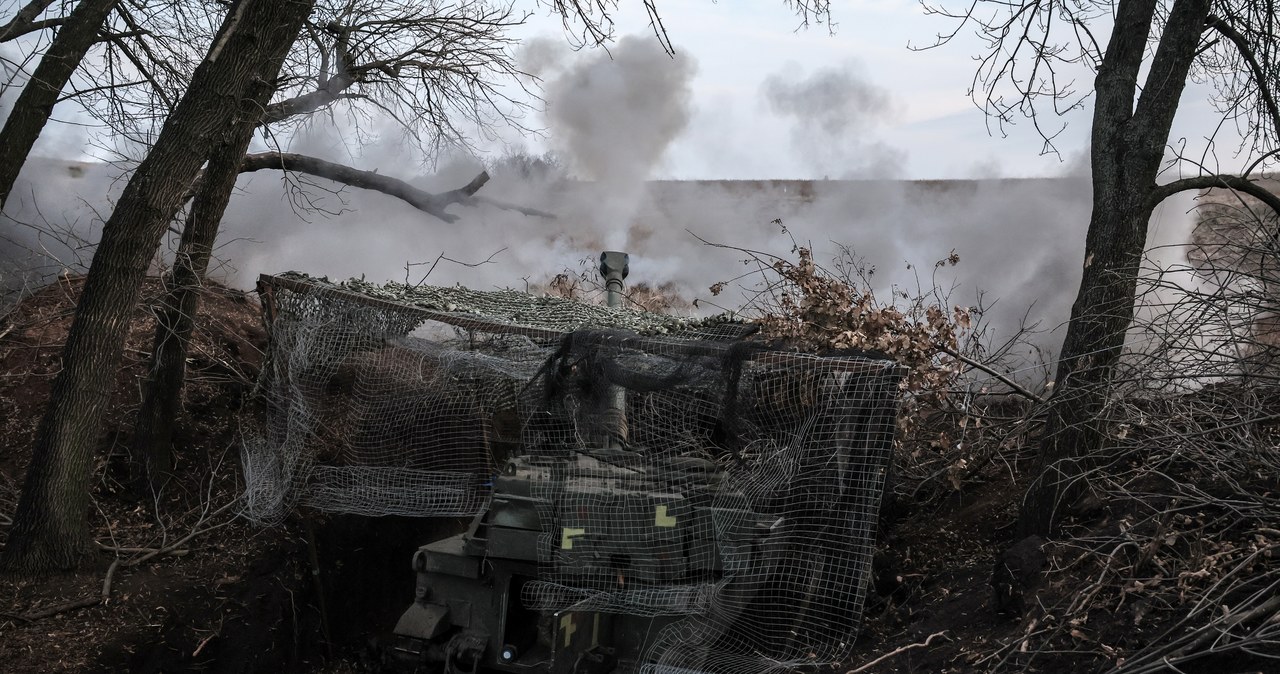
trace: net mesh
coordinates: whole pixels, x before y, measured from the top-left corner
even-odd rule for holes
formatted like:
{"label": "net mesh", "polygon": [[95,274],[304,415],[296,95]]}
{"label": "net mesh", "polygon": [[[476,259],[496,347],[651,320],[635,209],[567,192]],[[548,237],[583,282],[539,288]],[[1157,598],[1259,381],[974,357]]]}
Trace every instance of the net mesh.
{"label": "net mesh", "polygon": [[480,513],[488,503],[498,474],[528,478],[539,509],[538,578],[523,585],[522,600],[530,608],[677,618],[652,639],[638,669],[650,672],[763,673],[842,660],[856,634],[868,580],[880,500],[890,466],[900,368],[885,360],[861,356],[817,357],[773,351],[744,338],[751,328],[726,317],[694,321],[511,293],[339,284],[293,275],[262,278],[273,342],[266,381],[271,401],[268,436],[245,448],[249,516],[276,522],[296,506],[369,515],[453,516]]}

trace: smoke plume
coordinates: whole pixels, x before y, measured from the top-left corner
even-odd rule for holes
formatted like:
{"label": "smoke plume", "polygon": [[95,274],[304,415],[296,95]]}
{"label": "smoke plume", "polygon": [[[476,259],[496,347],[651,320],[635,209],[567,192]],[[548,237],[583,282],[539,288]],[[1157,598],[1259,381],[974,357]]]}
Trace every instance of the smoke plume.
{"label": "smoke plume", "polygon": [[889,91],[864,78],[855,65],[849,64],[839,68],[822,68],[805,77],[798,66],[791,64],[781,71],[766,77],[759,89],[770,111],[791,123],[792,144],[796,152],[809,160],[811,167],[821,174],[842,177],[888,178],[897,176],[904,158],[901,151],[870,139],[873,130],[895,113],[897,107]]}
{"label": "smoke plume", "polygon": [[577,178],[595,183],[600,198],[593,216],[610,228],[604,242],[607,247],[626,247],[626,223],[634,213],[643,192],[644,181],[650,177],[670,145],[686,127],[691,117],[691,81],[697,67],[687,56],[667,54],[656,41],[628,35],[608,52],[598,51],[569,67],[548,83],[546,90],[546,115],[552,142]]}

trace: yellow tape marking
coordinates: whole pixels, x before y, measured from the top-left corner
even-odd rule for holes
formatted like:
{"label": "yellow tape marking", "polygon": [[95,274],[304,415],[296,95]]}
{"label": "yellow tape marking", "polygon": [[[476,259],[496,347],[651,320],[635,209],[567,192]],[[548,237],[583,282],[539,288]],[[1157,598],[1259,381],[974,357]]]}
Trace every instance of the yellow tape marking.
{"label": "yellow tape marking", "polygon": [[573,539],[586,533],[585,529],[581,528],[564,527],[562,533],[561,548],[565,550],[569,550],[573,548]]}
{"label": "yellow tape marking", "polygon": [[659,527],[670,528],[675,527],[677,523],[677,517],[668,515],[668,510],[666,505],[656,505],[655,526]]}
{"label": "yellow tape marking", "polygon": [[571,645],[572,636],[577,628],[573,618],[573,614],[565,614],[560,621],[560,626],[564,636],[564,647],[567,648]]}

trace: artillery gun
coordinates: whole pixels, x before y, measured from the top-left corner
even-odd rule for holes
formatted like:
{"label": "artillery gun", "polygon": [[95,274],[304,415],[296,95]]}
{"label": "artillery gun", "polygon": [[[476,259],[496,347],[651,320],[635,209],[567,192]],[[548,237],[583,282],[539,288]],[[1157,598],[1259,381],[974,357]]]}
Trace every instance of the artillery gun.
{"label": "artillery gun", "polygon": [[[770,352],[759,345],[679,344],[615,332],[570,335],[544,367],[541,400],[526,422],[526,445],[494,479],[490,503],[463,534],[425,545],[414,554],[415,597],[383,649],[384,663],[406,671],[574,674],[742,674],[784,664],[817,665],[850,644],[858,626],[878,503],[887,473],[899,369],[883,360],[857,356],[820,358]],[[664,415],[662,397],[673,398],[682,407],[718,410],[690,421],[686,441],[653,432],[653,415]],[[601,273],[617,272],[606,253]]]}
{"label": "artillery gun", "polygon": [[[884,486],[890,469],[900,366],[870,354],[821,356],[785,352],[749,339],[751,326],[735,320],[684,320],[506,292],[326,281],[293,274],[262,278],[264,305],[273,329],[270,372],[272,435],[246,452],[247,515],[276,522],[296,504],[327,512],[473,518],[465,533],[421,546],[412,558],[416,595],[378,651],[387,668],[441,674],[481,671],[540,674],[771,674],[827,666],[847,656],[859,626]],[[601,270],[611,291],[620,291],[627,257],[606,253]]]}
{"label": "artillery gun", "polygon": [[[593,575],[606,570],[616,575],[616,592],[697,584],[720,573],[720,563],[714,539],[697,535],[710,529],[714,497],[723,475],[712,462],[692,458],[671,462],[666,469],[683,473],[688,488],[680,494],[664,490],[664,480],[647,479],[651,464],[624,450],[600,449],[557,458],[526,456],[511,460],[495,482],[491,505],[466,532],[419,548],[412,561],[417,580],[414,602],[400,619],[384,651],[385,663],[409,671],[471,672],[476,671],[600,674],[636,670],[636,659],[650,648],[660,629],[682,617],[616,614],[593,609],[590,597],[561,610],[533,611],[539,579],[539,538],[556,537],[553,564],[568,576],[577,568]],[[591,501],[597,508],[562,507],[533,495],[542,492],[561,492],[564,505]],[[620,529],[619,525],[643,520],[652,523],[648,533]],[[655,549],[642,540],[660,541],[661,557],[644,558]],[[619,539],[637,542],[629,554],[620,552]],[[758,534],[767,534],[767,524],[761,523]],[[544,525],[547,513],[552,515],[551,527]],[[565,471],[566,462],[573,462],[574,471]]]}

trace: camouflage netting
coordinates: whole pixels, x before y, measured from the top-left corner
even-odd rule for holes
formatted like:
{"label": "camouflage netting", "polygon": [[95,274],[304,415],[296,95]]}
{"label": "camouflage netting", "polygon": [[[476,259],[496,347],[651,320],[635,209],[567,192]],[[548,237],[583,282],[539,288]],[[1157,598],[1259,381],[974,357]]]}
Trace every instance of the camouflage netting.
{"label": "camouflage netting", "polygon": [[270,437],[249,444],[245,454],[249,517],[276,522],[297,506],[367,515],[458,516],[481,512],[488,503],[496,475],[519,465],[541,471],[531,490],[540,503],[539,578],[524,585],[523,600],[531,608],[651,616],[688,616],[663,629],[641,671],[751,674],[840,660],[850,647],[860,621],[880,501],[890,464],[897,393],[903,370],[888,361],[862,357],[817,357],[773,351],[746,339],[752,327],[726,318],[689,320],[504,292],[324,282],[292,274],[262,279],[272,338],[266,385],[271,395]]}

